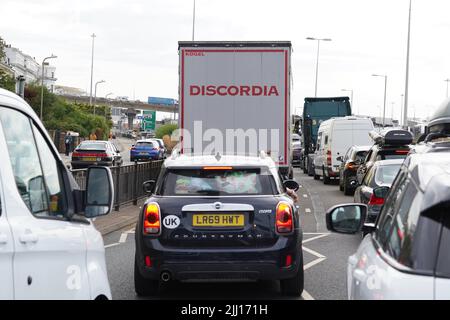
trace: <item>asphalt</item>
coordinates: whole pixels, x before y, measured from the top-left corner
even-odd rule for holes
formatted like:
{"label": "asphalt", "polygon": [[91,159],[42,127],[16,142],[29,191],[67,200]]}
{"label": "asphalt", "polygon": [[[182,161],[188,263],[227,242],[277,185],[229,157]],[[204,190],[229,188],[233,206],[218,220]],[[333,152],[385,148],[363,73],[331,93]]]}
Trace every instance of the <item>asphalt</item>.
{"label": "asphalt", "polygon": [[[300,299],[331,300],[343,300],[347,298],[346,275],[346,265],[348,257],[355,252],[361,240],[361,236],[353,236],[330,234],[325,228],[325,211],[336,204],[353,202],[353,198],[343,195],[337,184],[331,185],[325,185],[320,181],[316,181],[302,173],[299,169],[295,169],[295,178],[302,186],[298,193],[300,201],[299,206],[304,237],[305,292]],[[254,283],[173,283],[163,286],[158,297],[151,297],[151,299],[199,299],[203,300],[214,299],[286,299],[280,293],[279,284],[273,280]],[[104,236],[108,272],[113,298],[122,300],[139,299],[134,292],[133,272],[135,247],[134,242],[134,224],[122,229]]]}

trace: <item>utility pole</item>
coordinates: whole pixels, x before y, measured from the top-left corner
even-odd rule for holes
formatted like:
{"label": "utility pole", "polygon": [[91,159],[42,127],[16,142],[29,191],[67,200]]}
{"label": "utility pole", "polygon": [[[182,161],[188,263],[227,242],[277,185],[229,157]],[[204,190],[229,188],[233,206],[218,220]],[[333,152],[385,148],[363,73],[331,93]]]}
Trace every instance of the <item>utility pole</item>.
{"label": "utility pole", "polygon": [[43,103],[44,85],[44,75],[45,61],[49,59],[57,58],[58,57],[52,54],[51,56],[44,58],[42,64],[41,85],[41,99],[40,112],[40,116],[41,122],[43,119]]}
{"label": "utility pole", "polygon": [[315,88],[315,97],[317,97],[318,93],[318,81],[319,65],[320,47],[320,42],[323,41],[332,41],[332,39],[327,38],[321,39],[310,37],[306,38],[306,40],[318,41],[317,42],[317,52],[316,65],[316,69]]}
{"label": "utility pole", "polygon": [[383,127],[385,126],[385,122],[386,108],[387,88],[387,75],[380,75],[374,74],[373,77],[384,77],[385,81],[384,97],[384,101],[383,118]]}
{"label": "utility pole", "polygon": [[94,41],[96,36],[94,32],[91,36],[92,38],[92,46],[91,63],[91,73],[90,90],[90,94],[89,105],[92,106],[92,98],[93,80],[93,74],[94,56]]}

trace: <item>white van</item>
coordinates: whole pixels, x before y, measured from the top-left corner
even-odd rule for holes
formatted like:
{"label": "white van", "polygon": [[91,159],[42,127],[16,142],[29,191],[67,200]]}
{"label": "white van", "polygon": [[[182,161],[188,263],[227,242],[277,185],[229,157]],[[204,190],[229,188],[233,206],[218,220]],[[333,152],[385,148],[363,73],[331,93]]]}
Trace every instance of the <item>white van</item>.
{"label": "white van", "polygon": [[374,144],[368,133],[375,129],[371,118],[363,118],[352,116],[347,117],[333,118],[322,123],[319,128],[314,161],[314,179],[319,180],[322,176],[324,184],[329,184],[331,179],[339,179],[339,168],[340,162],[337,158],[344,155],[350,147],[361,145],[369,145]]}
{"label": "white van", "polygon": [[0,293],[0,300],[5,299],[112,299],[107,274],[102,236],[95,228],[90,219],[94,217],[107,214],[111,211],[114,195],[111,172],[106,167],[92,167],[87,171],[86,191],[81,190],[64,164],[40,120],[32,109],[21,97],[0,88]]}

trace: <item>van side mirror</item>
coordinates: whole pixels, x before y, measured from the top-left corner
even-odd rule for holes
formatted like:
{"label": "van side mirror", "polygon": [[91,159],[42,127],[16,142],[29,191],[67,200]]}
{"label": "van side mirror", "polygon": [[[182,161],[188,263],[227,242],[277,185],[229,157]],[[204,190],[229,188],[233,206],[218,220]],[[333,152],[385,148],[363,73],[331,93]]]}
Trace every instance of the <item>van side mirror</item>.
{"label": "van side mirror", "polygon": [[333,207],[328,210],[326,214],[326,222],[328,230],[338,233],[345,234],[355,234],[359,232],[363,229],[364,223],[366,219],[367,213],[367,206],[364,204],[345,204]]}
{"label": "van side mirror", "polygon": [[106,167],[88,167],[87,176],[85,198],[86,207],[85,208],[85,216],[88,218],[92,218],[109,214],[112,210],[114,195],[113,181],[110,169]]}
{"label": "van side mirror", "polygon": [[148,180],[150,181],[145,181],[143,184],[143,188],[144,192],[150,195],[151,194],[152,194],[156,183],[155,180]]}
{"label": "van side mirror", "polygon": [[342,162],[343,162],[343,158],[344,157],[340,156],[336,158],[337,161]]}
{"label": "van side mirror", "polygon": [[294,180],[286,180],[283,182],[283,186],[288,189],[293,190],[296,192],[300,187],[298,183]]}

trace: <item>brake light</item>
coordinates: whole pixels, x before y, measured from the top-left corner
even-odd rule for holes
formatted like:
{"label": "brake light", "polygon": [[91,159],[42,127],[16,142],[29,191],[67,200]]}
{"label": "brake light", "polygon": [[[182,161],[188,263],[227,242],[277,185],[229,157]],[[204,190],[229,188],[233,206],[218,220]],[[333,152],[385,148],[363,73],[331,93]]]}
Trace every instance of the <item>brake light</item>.
{"label": "brake light", "polygon": [[383,205],[385,200],[384,198],[379,198],[377,197],[373,194],[372,194],[370,199],[368,205]]}
{"label": "brake light", "polygon": [[332,165],[332,154],[331,150],[328,150],[327,153],[327,165],[330,166]]}
{"label": "brake light", "polygon": [[156,235],[160,234],[161,230],[161,222],[160,209],[158,204],[156,203],[150,203],[148,204],[147,204],[144,210],[143,230],[144,234],[151,235]]}
{"label": "brake light", "polygon": [[400,154],[404,155],[409,153],[409,150],[396,150],[396,154]]}
{"label": "brake light", "polygon": [[292,264],[293,258],[292,260],[292,255],[290,254],[289,253],[286,257],[285,263],[285,267],[290,267]]}
{"label": "brake light", "polygon": [[213,167],[203,167],[203,170],[231,170],[234,168],[230,166],[215,166]]}
{"label": "brake light", "polygon": [[82,155],[78,152],[74,151],[72,154],[72,157],[79,157]]}
{"label": "brake light", "polygon": [[292,209],[290,205],[288,203],[284,202],[280,202],[277,207],[276,212],[276,229],[277,233],[283,234],[290,233],[293,231],[293,218]]}
{"label": "brake light", "polygon": [[152,262],[150,256],[145,256],[145,264],[147,267],[151,267],[152,266]]}
{"label": "brake light", "polygon": [[349,162],[346,166],[346,169],[354,171],[357,170],[358,166],[353,162]]}

